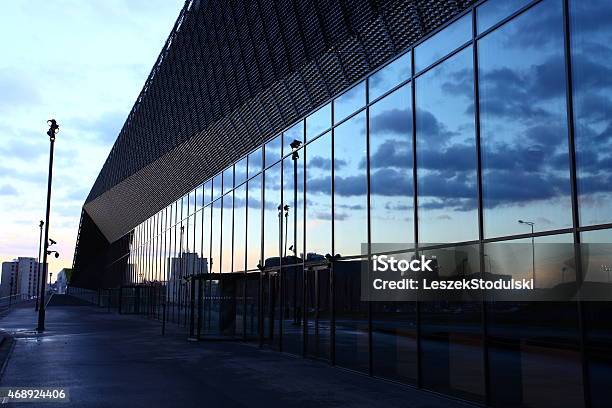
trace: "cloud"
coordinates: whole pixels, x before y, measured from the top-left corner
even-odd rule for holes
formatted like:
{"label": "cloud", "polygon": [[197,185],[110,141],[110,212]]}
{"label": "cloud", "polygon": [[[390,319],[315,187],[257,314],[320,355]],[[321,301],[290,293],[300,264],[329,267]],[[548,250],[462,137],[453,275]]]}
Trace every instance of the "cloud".
{"label": "cloud", "polygon": [[26,72],[11,68],[2,68],[0,71],[0,95],[3,95],[0,99],[0,107],[4,110],[12,110],[18,108],[23,105],[34,105],[41,102],[41,96],[39,90],[35,85],[35,81],[30,78]]}
{"label": "cloud", "polygon": [[107,111],[94,118],[88,117],[78,117],[68,121],[64,125],[74,127],[76,130],[85,134],[91,134],[97,138],[102,144],[113,144],[120,132],[127,115],[127,113],[123,111]]}
{"label": "cloud", "polygon": [[15,196],[19,193],[18,192],[13,186],[8,184],[5,184],[0,186],[0,196]]}

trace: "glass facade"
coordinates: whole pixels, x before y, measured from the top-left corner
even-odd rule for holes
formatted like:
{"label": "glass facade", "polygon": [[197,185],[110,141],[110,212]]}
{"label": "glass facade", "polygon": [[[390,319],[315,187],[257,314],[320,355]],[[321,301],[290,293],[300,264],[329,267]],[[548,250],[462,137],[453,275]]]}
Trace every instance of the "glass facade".
{"label": "glass facade", "polygon": [[[491,0],[479,3],[440,30],[281,133],[269,136],[269,141],[136,227],[133,232],[124,285],[160,284],[165,286],[169,320],[185,323],[196,314],[198,333],[254,338],[273,348],[319,359],[362,372],[494,406],[560,407],[609,406],[612,396],[607,386],[612,368],[612,327],[597,316],[609,315],[609,305],[595,302],[428,302],[363,302],[360,297],[360,271],[374,243],[400,243],[404,249],[435,255],[445,276],[501,273],[518,277],[533,275],[538,288],[587,279],[609,282],[609,274],[579,263],[580,243],[605,243],[611,240],[612,149],[609,25],[612,7],[607,1],[550,0],[510,2]],[[510,264],[503,243],[531,243],[533,262]],[[554,255],[566,263],[552,266],[545,248],[548,243],[566,244],[566,253]],[[339,261],[325,261],[336,254]]]}

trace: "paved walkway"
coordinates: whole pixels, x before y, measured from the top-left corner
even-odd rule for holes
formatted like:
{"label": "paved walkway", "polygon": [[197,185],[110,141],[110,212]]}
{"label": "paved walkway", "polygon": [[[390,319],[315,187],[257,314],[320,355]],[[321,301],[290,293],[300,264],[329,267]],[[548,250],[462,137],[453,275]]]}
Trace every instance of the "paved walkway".
{"label": "paved walkway", "polygon": [[[136,316],[122,316],[89,306],[69,306],[58,298],[47,310],[47,331],[42,335],[35,334],[36,315],[32,307],[14,309],[0,321],[0,328],[14,334],[15,344],[0,381],[2,387],[17,386],[68,387],[72,406],[82,407],[260,407],[403,407],[426,408],[468,406],[433,394],[401,386],[311,361],[235,342],[187,342],[183,333],[173,332],[162,338],[159,322]],[[43,407],[66,407],[66,404],[44,403]]]}

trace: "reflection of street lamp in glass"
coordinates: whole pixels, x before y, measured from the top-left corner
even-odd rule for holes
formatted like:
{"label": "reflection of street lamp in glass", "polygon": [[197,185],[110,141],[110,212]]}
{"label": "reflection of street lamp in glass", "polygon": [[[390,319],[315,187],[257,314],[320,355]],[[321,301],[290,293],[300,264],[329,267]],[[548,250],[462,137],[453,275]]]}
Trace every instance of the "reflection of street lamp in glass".
{"label": "reflection of street lamp in glass", "polygon": [[[487,254],[482,255],[487,258],[488,258],[489,268],[489,273],[492,274],[492,268],[491,257]],[[486,274],[486,270],[485,268],[485,272]]]}
{"label": "reflection of street lamp in glass", "polygon": [[608,278],[608,283],[610,283],[610,275],[611,269],[609,265],[603,264],[602,263],[601,268],[603,272],[607,272]]}
{"label": "reflection of street lamp in glass", "polygon": [[533,285],[534,289],[536,287],[535,270],[535,254],[534,235],[533,237],[534,231],[534,227],[535,223],[533,222],[528,221],[518,220],[518,223],[521,224],[527,225],[531,227],[531,232],[532,254],[532,275]]}
{"label": "reflection of street lamp in glass", "polygon": [[[302,144],[302,142],[294,139],[290,144],[292,155],[291,157],[293,162],[293,205],[294,211],[293,234],[293,244],[291,247],[295,257],[297,257],[297,162],[299,158],[299,154],[298,150]],[[294,316],[294,324],[298,324],[297,299],[297,285],[298,284],[294,283],[294,292],[293,296],[294,302],[293,308]],[[295,277],[297,281],[297,273]]]}

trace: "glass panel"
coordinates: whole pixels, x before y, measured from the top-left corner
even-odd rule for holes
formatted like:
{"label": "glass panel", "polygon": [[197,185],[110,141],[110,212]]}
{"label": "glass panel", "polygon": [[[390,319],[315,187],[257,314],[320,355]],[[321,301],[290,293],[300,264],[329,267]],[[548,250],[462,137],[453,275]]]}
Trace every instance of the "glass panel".
{"label": "glass panel", "polygon": [[220,173],[215,176],[214,177],[212,181],[212,195],[214,201],[222,195],[222,173]]}
{"label": "glass panel", "polygon": [[198,211],[194,216],[193,225],[194,233],[193,250],[197,264],[197,268],[195,269],[195,273],[199,274],[207,272],[205,265],[202,259],[203,258],[202,253],[202,211]]}
{"label": "glass panel", "polygon": [[302,328],[303,314],[303,295],[304,291],[303,284],[303,268],[301,264],[293,266],[284,267],[282,273],[284,297],[283,322],[283,351],[296,355],[302,355],[303,349],[303,332]]}
{"label": "glass panel", "polygon": [[334,100],[334,112],[333,112],[335,124],[347,117],[361,108],[366,105],[366,94],[365,81],[362,81],[346,92]]}
{"label": "glass panel", "polygon": [[[374,375],[409,384],[416,384],[417,375],[416,304],[412,302],[378,302],[372,302],[372,315],[373,367]],[[363,329],[367,334],[367,312],[362,318]]]}
{"label": "glass panel", "polygon": [[208,205],[212,200],[212,180],[207,180],[203,185],[203,206]]}
{"label": "glass panel", "polygon": [[280,251],[282,247],[280,231],[281,225],[282,208],[281,191],[281,162],[265,171],[265,186],[264,198],[265,202],[264,213],[264,255],[265,265],[276,266],[279,264]]}
{"label": "glass panel", "polygon": [[283,159],[283,197],[284,205],[288,206],[289,208],[284,219],[284,232],[283,255],[285,257],[284,264],[301,262],[304,253],[303,248],[303,237],[304,195],[303,190],[304,162],[303,158],[304,154],[304,149],[300,149],[297,153],[295,161],[290,157]]}
{"label": "glass panel", "polygon": [[362,254],[362,243],[367,244],[367,176],[365,163],[367,154],[366,137],[366,121],[365,110],[350,119],[334,129],[334,188],[335,200],[334,204],[335,242],[334,251],[344,256]]}
{"label": "glass panel", "polygon": [[306,146],[306,195],[306,246],[306,260],[320,260],[326,253],[331,253],[331,226],[332,210],[331,168],[332,164],[331,153],[331,135],[328,133]]}
{"label": "glass panel", "polygon": [[212,206],[210,205],[202,209],[202,236],[201,251],[205,266],[205,271],[202,273],[208,273],[210,268],[211,240],[211,214]]}
{"label": "glass panel", "polygon": [[261,147],[248,155],[248,177],[250,178],[257,174],[261,171],[263,164],[262,156],[263,154],[263,150]]}
{"label": "glass panel", "polygon": [[317,136],[323,132],[331,127],[331,104],[327,104],[306,118],[306,140],[308,141]]}
{"label": "glass panel", "polygon": [[189,207],[188,214],[190,215],[194,213],[195,211],[195,205],[196,199],[195,190],[194,190],[189,193],[188,209]]}
{"label": "glass panel", "polygon": [[514,0],[510,1],[504,0],[489,0],[477,8],[477,26],[479,34],[483,32],[500,21],[517,11],[531,2],[533,0]]}
{"label": "glass panel", "polygon": [[575,124],[575,137],[580,217],[580,225],[588,225],[612,222],[612,75],[610,71],[612,27],[609,18],[612,14],[612,2],[604,0],[578,1],[570,1],[571,9],[571,27]]}
{"label": "glass panel", "polygon": [[[189,198],[188,194],[182,197],[181,220],[182,219],[186,219],[188,215],[189,211]],[[148,238],[150,241],[151,237],[151,225],[149,225],[149,229]]]}
{"label": "glass panel", "polygon": [[233,228],[234,232],[233,245],[234,245],[233,252],[233,271],[243,271],[245,268],[246,244],[246,184],[236,188],[234,192],[234,223]]}
{"label": "glass panel", "polygon": [[282,151],[281,152],[282,146],[282,140],[281,136],[278,136],[272,140],[265,145],[265,167],[269,167],[280,160]]}
{"label": "glass panel", "polygon": [[336,324],[335,341],[335,349],[336,365],[362,372],[368,372],[369,351],[368,340],[368,303],[360,301],[361,287],[360,275],[363,261],[358,260],[336,262],[334,266],[334,295]]}
{"label": "glass panel", "polygon": [[223,196],[222,200],[223,202],[222,225],[222,247],[221,260],[222,264],[221,268],[221,272],[225,273],[228,272],[232,272],[233,248],[232,249],[233,237],[233,194],[231,193]]}
{"label": "glass panel", "polygon": [[418,72],[426,68],[468,41],[472,39],[472,14],[468,13],[439,32],[415,48],[415,71]]}
{"label": "glass panel", "polygon": [[[607,407],[612,399],[612,389],[609,381],[612,370],[612,319],[607,318],[612,315],[612,302],[608,301],[594,302],[582,302],[585,315],[584,321],[586,328],[586,356],[590,382],[590,395],[592,407]],[[591,287],[595,287],[595,283],[605,291],[609,296],[612,279],[612,229],[585,232],[581,234],[583,269],[583,275],[586,281],[590,282]]]}
{"label": "glass panel", "polygon": [[478,239],[478,219],[477,162],[473,105],[473,89],[472,48],[470,46],[416,79],[416,90],[417,118],[416,116],[419,239],[420,243],[442,243],[473,240]]}
{"label": "glass panel", "polygon": [[303,121],[300,121],[294,125],[283,133],[283,155],[291,154],[292,150],[291,145],[294,141],[298,141],[302,145],[304,142],[304,125]]}
{"label": "glass panel", "polygon": [[[484,376],[482,330],[482,308],[480,302],[472,301],[461,302],[459,296],[457,301],[428,301],[420,303],[421,333],[422,380],[424,387],[447,394],[452,394],[465,399],[484,401]],[[447,280],[481,278],[479,249],[478,245],[466,245],[440,249],[421,251],[424,256],[435,261],[435,271],[437,278]]]}
{"label": "glass panel", "polygon": [[[582,407],[584,401],[581,368],[577,302],[534,302],[494,301],[487,302],[488,348],[490,372],[491,402],[493,406],[529,406]],[[574,264],[573,255],[573,236],[568,234],[549,237],[538,237],[533,241],[526,239],[485,244],[485,268],[493,275],[509,275],[516,279],[535,277],[535,288],[553,287],[563,280],[563,266]],[[547,250],[552,242],[559,244],[566,243],[563,253],[552,253]],[[533,266],[530,256],[534,255]],[[521,250],[516,252],[517,244]]]}
{"label": "glass panel", "polygon": [[247,215],[248,219],[247,234],[247,269],[252,270],[257,268],[257,266],[261,259],[261,212],[262,208],[261,195],[261,182],[262,176],[260,175],[248,181],[248,198]]}
{"label": "glass panel", "polygon": [[238,161],[235,165],[235,185],[237,186],[246,181],[247,177],[247,159],[246,157]]}
{"label": "glass panel", "polygon": [[412,130],[411,85],[407,84],[370,107],[370,159],[371,195],[370,199],[371,225],[371,238],[373,243],[402,243],[409,247],[414,243],[413,168],[413,149]]}
{"label": "glass panel", "polygon": [[[571,226],[568,140],[566,122],[566,98],[563,47],[563,24],[561,1],[552,0],[540,3],[479,41],[479,73],[484,206],[485,236],[490,237],[531,232],[528,224],[517,222],[521,219],[533,224],[535,232]],[[538,41],[533,41],[534,29],[538,34]]]}
{"label": "glass panel", "polygon": [[397,85],[409,79],[411,75],[411,55],[409,51],[395,60],[372,75],[368,78],[369,93],[368,97],[370,102],[373,101]]}
{"label": "glass panel", "polygon": [[212,203],[212,222],[211,226],[212,230],[211,235],[211,248],[210,263],[209,263],[211,272],[218,273],[220,272],[221,253],[221,213],[222,201],[220,199]]}
{"label": "glass panel", "polygon": [[224,194],[230,191],[233,187],[234,179],[233,181],[234,171],[233,166],[230,166],[223,171],[223,194]]}

